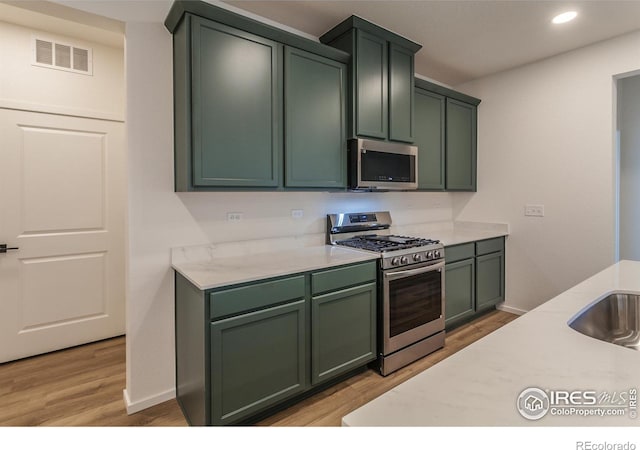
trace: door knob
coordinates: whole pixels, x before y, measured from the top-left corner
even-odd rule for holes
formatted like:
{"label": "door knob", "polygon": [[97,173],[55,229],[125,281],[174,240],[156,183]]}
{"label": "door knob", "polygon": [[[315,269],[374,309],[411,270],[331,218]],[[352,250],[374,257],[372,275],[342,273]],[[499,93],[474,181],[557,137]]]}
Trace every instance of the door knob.
{"label": "door knob", "polygon": [[17,250],[20,248],[16,247],[8,247],[7,244],[0,244],[0,254],[3,253],[7,253],[7,251],[12,250]]}

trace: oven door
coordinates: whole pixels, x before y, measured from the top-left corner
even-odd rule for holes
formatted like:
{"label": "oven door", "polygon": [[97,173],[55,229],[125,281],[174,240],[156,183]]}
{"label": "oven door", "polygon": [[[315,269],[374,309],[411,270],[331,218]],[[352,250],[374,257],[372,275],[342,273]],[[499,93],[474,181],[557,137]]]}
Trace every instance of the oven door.
{"label": "oven door", "polygon": [[432,335],[444,329],[444,262],[440,262],[408,267],[404,269],[390,269],[382,271],[383,287],[383,354],[386,355]]}

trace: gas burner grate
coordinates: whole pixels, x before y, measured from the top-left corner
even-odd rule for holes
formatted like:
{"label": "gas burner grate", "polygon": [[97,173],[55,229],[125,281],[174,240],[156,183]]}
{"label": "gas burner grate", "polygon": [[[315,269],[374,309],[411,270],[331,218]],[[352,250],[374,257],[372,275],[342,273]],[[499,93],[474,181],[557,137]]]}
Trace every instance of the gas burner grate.
{"label": "gas burner grate", "polygon": [[362,235],[335,242],[338,244],[349,247],[378,252],[382,252],[399,250],[425,246],[440,243],[436,240],[410,237],[390,235]]}

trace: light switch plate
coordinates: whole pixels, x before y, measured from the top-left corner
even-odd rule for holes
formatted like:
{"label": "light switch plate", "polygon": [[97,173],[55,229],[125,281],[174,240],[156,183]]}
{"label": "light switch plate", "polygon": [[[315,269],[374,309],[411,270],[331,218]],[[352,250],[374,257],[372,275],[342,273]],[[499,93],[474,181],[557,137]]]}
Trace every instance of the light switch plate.
{"label": "light switch plate", "polygon": [[544,217],[544,205],[536,204],[526,204],[525,207],[525,211],[524,216]]}
{"label": "light switch plate", "polygon": [[236,221],[234,222],[241,221],[243,218],[243,213],[241,212],[228,212],[227,215],[227,221]]}

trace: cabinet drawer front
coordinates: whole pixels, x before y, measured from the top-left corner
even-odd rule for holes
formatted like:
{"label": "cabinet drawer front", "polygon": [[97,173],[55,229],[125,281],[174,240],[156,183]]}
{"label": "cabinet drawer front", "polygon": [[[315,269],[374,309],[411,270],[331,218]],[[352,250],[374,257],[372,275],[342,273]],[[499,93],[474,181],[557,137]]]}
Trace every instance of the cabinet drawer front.
{"label": "cabinet drawer front", "polygon": [[475,256],[475,245],[472,241],[471,243],[449,246],[445,248],[445,259],[446,263],[457,261],[464,259],[470,258]]}
{"label": "cabinet drawer front", "polygon": [[312,294],[315,295],[321,293],[339,289],[346,287],[365,283],[376,280],[376,265],[375,260],[367,263],[353,266],[338,268],[311,274],[312,288]]}
{"label": "cabinet drawer front", "polygon": [[482,255],[495,252],[504,250],[504,240],[503,236],[498,238],[490,239],[476,242],[476,255]]}
{"label": "cabinet drawer front", "polygon": [[279,280],[265,282],[253,285],[230,289],[223,291],[210,293],[210,319],[218,319],[224,317],[281,303],[292,300],[304,298],[305,292],[305,287],[304,276],[298,276]]}

